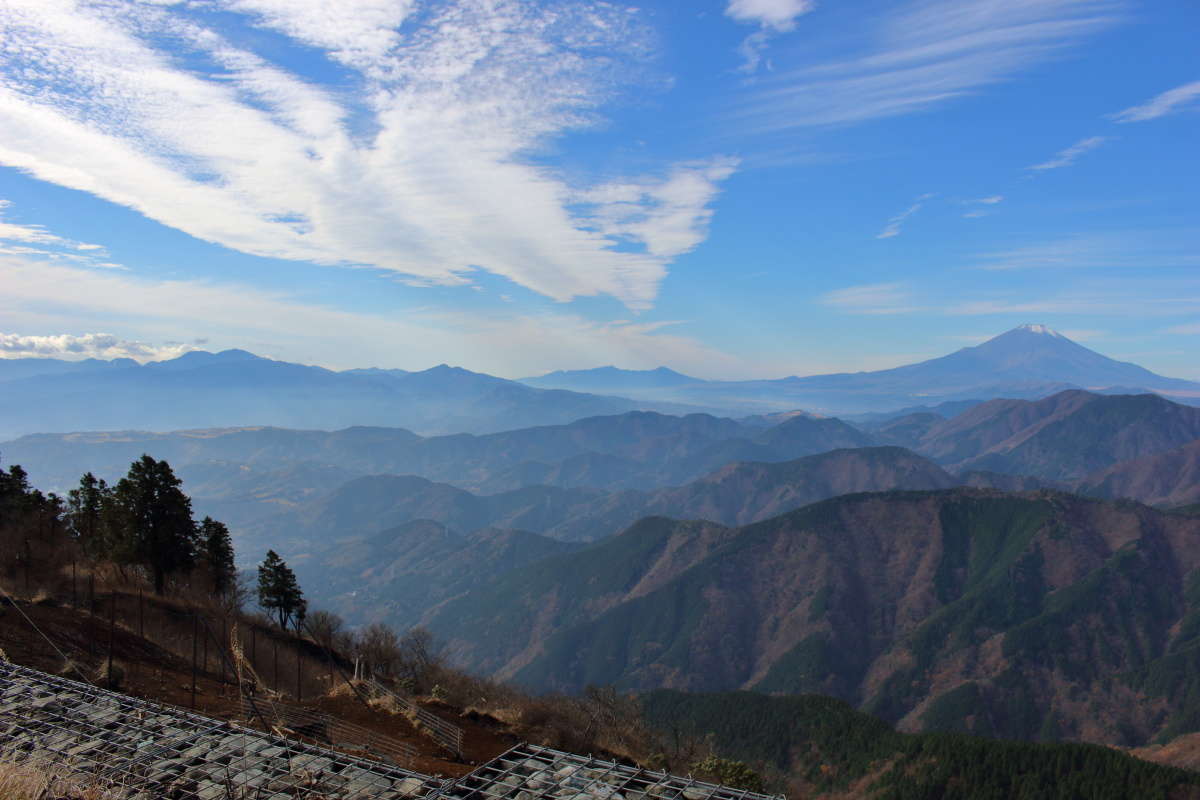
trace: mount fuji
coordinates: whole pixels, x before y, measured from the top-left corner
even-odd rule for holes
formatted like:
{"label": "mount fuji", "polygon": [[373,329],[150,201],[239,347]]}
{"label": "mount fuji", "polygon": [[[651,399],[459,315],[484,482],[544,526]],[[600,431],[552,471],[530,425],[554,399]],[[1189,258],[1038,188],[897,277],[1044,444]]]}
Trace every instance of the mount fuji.
{"label": "mount fuji", "polygon": [[[1160,393],[1180,402],[1200,404],[1200,383],[1160,376],[1138,365],[1106,357],[1043,325],[1027,323],[984,342],[938,358],[886,370],[747,381],[707,381],[664,370],[632,371],[610,367],[557,373],[522,380],[530,386],[606,393],[647,400],[669,401],[712,407],[735,407],[766,412],[798,407],[827,413],[858,414],[1002,397],[1034,400],[1070,388],[1105,393]],[[669,372],[670,381],[650,379]]]}

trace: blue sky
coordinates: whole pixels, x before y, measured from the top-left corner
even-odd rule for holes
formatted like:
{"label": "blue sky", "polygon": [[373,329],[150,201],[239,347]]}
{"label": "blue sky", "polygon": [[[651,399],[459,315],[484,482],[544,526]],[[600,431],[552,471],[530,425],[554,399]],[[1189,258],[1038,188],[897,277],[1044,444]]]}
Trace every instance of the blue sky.
{"label": "blue sky", "polygon": [[339,368],[370,365],[419,369],[446,362],[509,377],[610,364],[636,369],[664,365],[705,377],[764,377],[879,368],[943,354],[1028,321],[1047,324],[1092,347],[1166,374],[1200,380],[1200,50],[1200,7],[1190,0],[890,0],[730,0],[630,3],[378,0],[106,0],[0,0],[0,354],[161,358],[192,348],[240,347],[278,358]]}

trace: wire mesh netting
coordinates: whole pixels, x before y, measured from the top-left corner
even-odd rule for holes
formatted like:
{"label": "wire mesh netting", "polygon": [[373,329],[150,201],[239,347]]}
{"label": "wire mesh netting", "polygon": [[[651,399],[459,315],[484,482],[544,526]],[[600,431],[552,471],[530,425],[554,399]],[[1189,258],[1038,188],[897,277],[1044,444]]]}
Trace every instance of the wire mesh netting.
{"label": "wire mesh netting", "polygon": [[782,800],[770,796],[637,768],[529,744],[524,742],[477,769],[445,790],[444,795],[455,800],[481,800],[507,798],[514,800],[693,800]]}
{"label": "wire mesh netting", "polygon": [[0,753],[5,759],[81,776],[91,784],[129,789],[126,796],[140,800],[167,798],[174,800],[283,800],[289,798],[365,799],[396,800],[437,795],[444,786],[444,781],[382,762],[359,757],[129,697],[10,664],[0,663]]}

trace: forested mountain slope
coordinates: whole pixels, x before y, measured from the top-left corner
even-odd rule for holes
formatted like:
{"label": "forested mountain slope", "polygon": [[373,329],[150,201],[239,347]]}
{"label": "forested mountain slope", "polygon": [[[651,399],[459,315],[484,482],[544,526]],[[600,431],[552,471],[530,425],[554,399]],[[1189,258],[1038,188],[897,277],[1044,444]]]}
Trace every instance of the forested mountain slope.
{"label": "forested mountain slope", "polygon": [[1139,504],[1102,502],[1054,492],[1014,495],[988,490],[957,489],[841,496],[741,528],[650,518],[586,550],[519,569],[433,611],[427,620],[469,665],[535,685],[568,688],[611,682],[634,688],[758,689],[832,694],[897,722],[905,729],[949,729],[1024,738],[1039,735],[1131,744],[1200,727],[1200,698],[1200,519],[1164,514]]}
{"label": "forested mountain slope", "polygon": [[898,733],[882,721],[834,699],[815,695],[775,696],[749,692],[695,693],[659,690],[641,696],[647,722],[668,736],[709,740],[722,756],[786,774],[793,797],[902,799],[947,798],[966,800],[989,798],[1085,798],[1089,800],[1161,797],[1177,799],[1200,797],[1200,774],[1139,761],[1113,748],[1073,743],[1045,744],[990,740],[966,735]]}

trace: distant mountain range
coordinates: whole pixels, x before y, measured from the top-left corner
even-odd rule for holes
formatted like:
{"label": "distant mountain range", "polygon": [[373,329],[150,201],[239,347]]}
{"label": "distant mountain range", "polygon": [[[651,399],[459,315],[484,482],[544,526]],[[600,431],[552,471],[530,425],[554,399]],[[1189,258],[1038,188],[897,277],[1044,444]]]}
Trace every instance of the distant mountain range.
{"label": "distant mountain range", "polygon": [[557,388],[708,406],[745,408],[754,406],[762,410],[801,408],[839,414],[874,412],[960,400],[998,398],[1039,398],[1070,388],[1126,394],[1150,391],[1174,396],[1182,402],[1200,402],[1200,383],[1160,376],[1134,364],[1109,359],[1042,325],[1023,325],[982,343],[939,358],[887,370],[764,380],[732,381],[700,380],[663,368],[645,372],[609,368],[555,372],[521,381],[537,388]]}
{"label": "distant mountain range", "polygon": [[995,398],[1038,399],[1072,387],[1121,394],[1151,391],[1200,405],[1200,384],[1159,376],[1135,365],[1109,359],[1040,326],[1022,326],[984,343],[937,359],[884,371],[749,381],[703,381],[663,368],[642,372],[611,368],[555,373],[518,382],[444,365],[418,372],[373,368],[338,371],[271,360],[240,350],[190,352],[176,359],[140,365],[130,360],[0,359],[0,438],[39,432],[150,430],[259,426],[329,430],[352,426],[404,427],[425,435],[496,432],[537,425],[559,425],[587,417],[642,409],[671,414],[698,412],[734,417],[806,410],[823,414],[866,415],[926,408],[944,417],[977,402]]}
{"label": "distant mountain range", "polygon": [[215,353],[196,351],[171,360],[140,365],[129,360],[68,362],[51,359],[0,359],[0,437],[45,432],[116,430],[168,430],[256,425],[324,429],[361,425],[382,425],[412,428],[423,433],[485,433],[542,424],[559,424],[590,416],[650,408],[668,412],[693,410],[673,403],[639,401],[559,390],[541,390],[508,380],[443,365],[419,372],[371,369],[338,371],[266,359],[238,349]]}

